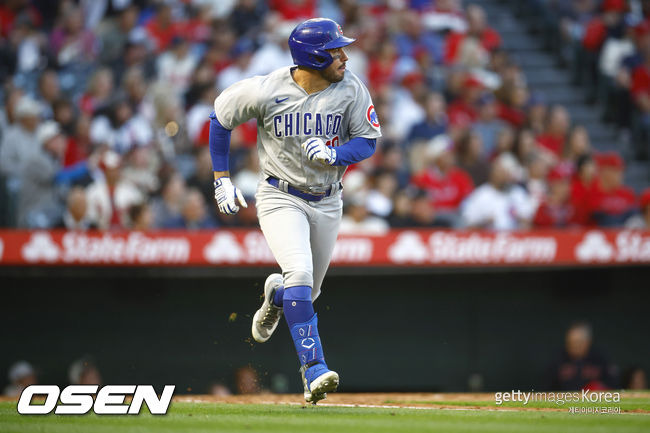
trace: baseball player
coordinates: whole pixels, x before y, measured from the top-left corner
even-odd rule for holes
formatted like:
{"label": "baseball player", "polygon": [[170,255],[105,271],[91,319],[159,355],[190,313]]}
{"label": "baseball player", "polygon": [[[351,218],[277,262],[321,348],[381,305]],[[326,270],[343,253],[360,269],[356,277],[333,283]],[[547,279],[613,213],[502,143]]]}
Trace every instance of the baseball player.
{"label": "baseball player", "polygon": [[381,136],[379,122],[367,88],[355,75],[346,71],[347,56],[343,48],[356,40],[343,35],[341,27],[331,19],[317,18],[300,23],[290,34],[289,45],[295,66],[282,68],[264,76],[256,76],[236,83],[226,89],[216,98],[210,124],[210,148],[214,171],[215,198],[222,213],[235,214],[241,206],[247,206],[241,191],[233,185],[229,176],[228,157],[230,130],[252,118],[257,120],[259,160],[263,174],[256,193],[257,213],[261,229],[283,274],[271,274],[265,281],[263,304],[253,317],[252,332],[255,341],[266,342],[271,336],[284,312],[301,366],[305,400],[314,404],[338,388],[339,376],[326,365],[312,302],[317,298],[333,251],[342,214],[341,180],[347,166],[368,158],[374,153],[377,138]]}

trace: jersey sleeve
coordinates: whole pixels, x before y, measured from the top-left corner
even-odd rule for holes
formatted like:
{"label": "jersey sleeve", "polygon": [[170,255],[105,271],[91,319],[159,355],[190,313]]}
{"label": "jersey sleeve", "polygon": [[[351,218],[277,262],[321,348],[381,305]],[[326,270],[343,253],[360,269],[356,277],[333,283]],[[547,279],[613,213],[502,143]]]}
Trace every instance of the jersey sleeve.
{"label": "jersey sleeve", "polygon": [[214,106],[215,114],[220,124],[225,128],[231,130],[250,119],[259,117],[259,106],[258,99],[263,77],[258,76],[242,80],[232,85],[226,89],[215,99]]}
{"label": "jersey sleeve", "polygon": [[356,94],[354,100],[350,108],[350,122],[349,126],[350,138],[362,137],[371,139],[375,139],[381,137],[381,132],[379,120],[373,103],[370,95],[366,87],[355,77]]}

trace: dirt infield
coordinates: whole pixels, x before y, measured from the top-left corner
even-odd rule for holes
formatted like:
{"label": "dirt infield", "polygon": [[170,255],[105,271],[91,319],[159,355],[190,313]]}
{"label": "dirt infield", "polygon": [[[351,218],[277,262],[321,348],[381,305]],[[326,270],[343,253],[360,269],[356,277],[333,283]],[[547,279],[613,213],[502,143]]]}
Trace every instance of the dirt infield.
{"label": "dirt infield", "polygon": [[[550,408],[530,407],[518,407],[496,406],[494,393],[358,393],[352,394],[336,393],[329,395],[327,399],[317,403],[322,406],[333,406],[403,408],[430,409],[465,410],[529,411],[567,412],[567,407]],[[176,396],[173,401],[186,402],[212,402],[236,404],[286,404],[305,405],[303,398],[301,394],[261,394],[255,395],[220,396],[198,395]],[[625,398],[650,398],[650,392],[625,392]],[[645,413],[650,414],[650,411],[636,409],[628,412]]]}

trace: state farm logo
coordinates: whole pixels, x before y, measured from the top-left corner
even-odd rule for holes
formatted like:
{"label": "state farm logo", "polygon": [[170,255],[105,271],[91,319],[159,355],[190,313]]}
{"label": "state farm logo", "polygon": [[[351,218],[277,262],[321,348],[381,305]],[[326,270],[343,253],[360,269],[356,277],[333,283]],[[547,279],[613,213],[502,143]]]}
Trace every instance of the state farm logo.
{"label": "state farm logo", "polygon": [[45,232],[37,232],[32,235],[28,243],[25,244],[22,249],[22,256],[26,261],[31,263],[40,261],[53,262],[59,259],[60,255],[60,248],[52,239],[49,233]]}
{"label": "state farm logo", "polygon": [[576,245],[575,252],[576,257],[579,262],[609,262],[613,261],[620,262],[646,262],[650,261],[650,236],[644,232],[632,231],[622,231],[617,234],[614,242],[608,240],[604,232],[598,231],[590,231],[584,237],[580,243]]}
{"label": "state farm logo", "polygon": [[215,234],[210,242],[204,247],[204,256],[207,261],[211,263],[236,263],[243,260],[244,253],[233,233],[223,232]]}
{"label": "state farm logo", "polygon": [[190,252],[190,242],[184,237],[161,237],[153,238],[139,232],[133,232],[124,237],[107,234],[100,236],[91,236],[84,233],[70,232],[63,235],[60,246],[48,232],[37,232],[32,234],[29,240],[21,249],[23,259],[29,263],[42,262],[52,263],[54,262],[104,264],[139,263],[143,264],[156,263],[185,263],[189,260]]}
{"label": "state farm logo", "polygon": [[241,242],[236,237],[233,233],[227,232],[220,232],[216,233],[208,244],[204,247],[203,254],[207,262],[215,264],[224,263],[238,264],[236,263],[265,263],[274,264],[275,262],[273,255],[262,233],[257,231],[253,231],[246,234]]}
{"label": "state farm logo", "polygon": [[4,249],[4,243],[1,237],[0,240],[0,262],[2,261]]}
{"label": "state farm logo", "polygon": [[388,256],[394,263],[440,263],[463,264],[516,263],[549,263],[556,259],[558,246],[556,238],[549,236],[515,236],[507,232],[492,234],[471,233],[442,231],[432,233],[426,240],[417,232],[407,231],[398,235],[397,239],[388,249]]}
{"label": "state farm logo", "polygon": [[406,263],[410,262],[415,263],[421,263],[428,259],[428,250],[426,245],[422,240],[419,234],[412,232],[404,232],[399,235],[395,243],[388,248],[388,255],[391,260],[396,263]]}
{"label": "state farm logo", "polygon": [[605,262],[611,260],[614,255],[614,249],[608,241],[603,233],[598,231],[592,231],[587,233],[581,242],[577,244],[575,250],[576,258],[581,262],[590,262],[594,261]]}

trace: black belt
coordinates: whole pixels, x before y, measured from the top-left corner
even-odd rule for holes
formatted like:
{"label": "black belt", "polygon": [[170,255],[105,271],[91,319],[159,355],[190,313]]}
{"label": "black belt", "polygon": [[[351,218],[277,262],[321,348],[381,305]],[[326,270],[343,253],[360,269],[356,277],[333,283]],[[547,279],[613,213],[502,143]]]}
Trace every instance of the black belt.
{"label": "black belt", "polygon": [[323,193],[317,194],[309,193],[292,186],[287,183],[283,181],[282,182],[286,184],[286,189],[280,186],[281,181],[274,177],[269,177],[265,180],[271,185],[290,194],[307,201],[320,201],[323,199],[332,195],[333,191],[335,192],[341,190],[342,186],[341,182],[338,182],[338,189],[334,188],[331,186],[326,189]]}

